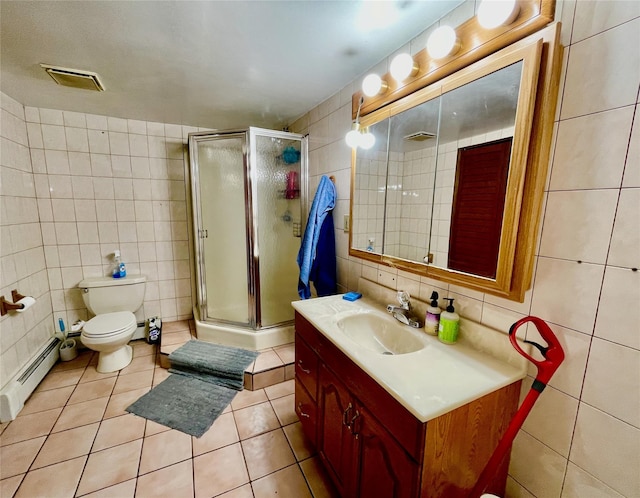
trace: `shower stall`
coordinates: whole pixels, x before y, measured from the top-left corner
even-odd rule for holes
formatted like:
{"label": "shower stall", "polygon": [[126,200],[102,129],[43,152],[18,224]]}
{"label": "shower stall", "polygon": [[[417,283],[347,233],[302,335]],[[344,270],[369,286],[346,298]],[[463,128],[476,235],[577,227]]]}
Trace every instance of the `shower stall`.
{"label": "shower stall", "polygon": [[244,130],[189,133],[190,172],[196,270],[196,297],[194,315],[198,339],[252,349],[271,347],[293,341],[293,312],[291,302],[298,299],[297,288],[299,272],[296,260],[306,219],[307,193],[307,138],[297,134],[252,127]]}

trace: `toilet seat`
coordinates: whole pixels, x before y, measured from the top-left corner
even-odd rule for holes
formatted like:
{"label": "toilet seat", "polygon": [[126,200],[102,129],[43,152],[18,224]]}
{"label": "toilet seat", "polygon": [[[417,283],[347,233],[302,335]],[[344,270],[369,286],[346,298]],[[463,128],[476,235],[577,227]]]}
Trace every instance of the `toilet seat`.
{"label": "toilet seat", "polygon": [[126,311],[101,314],[91,319],[85,324],[81,335],[87,338],[106,338],[116,336],[136,328],[137,324],[135,316],[132,312]]}

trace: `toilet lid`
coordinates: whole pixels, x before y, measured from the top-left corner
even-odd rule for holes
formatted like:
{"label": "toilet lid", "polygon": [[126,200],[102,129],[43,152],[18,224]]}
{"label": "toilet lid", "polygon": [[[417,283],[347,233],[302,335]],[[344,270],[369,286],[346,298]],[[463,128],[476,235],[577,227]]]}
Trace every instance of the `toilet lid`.
{"label": "toilet lid", "polygon": [[83,334],[88,337],[91,336],[101,336],[117,334],[126,329],[136,325],[136,319],[134,313],[127,311],[123,311],[121,312],[114,312],[97,315],[86,323],[83,328]]}

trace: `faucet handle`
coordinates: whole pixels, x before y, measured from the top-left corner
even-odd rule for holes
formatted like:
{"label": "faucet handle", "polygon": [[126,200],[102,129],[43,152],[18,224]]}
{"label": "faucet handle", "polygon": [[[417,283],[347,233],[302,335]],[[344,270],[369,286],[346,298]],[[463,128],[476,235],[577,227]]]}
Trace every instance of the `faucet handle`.
{"label": "faucet handle", "polygon": [[400,304],[404,307],[410,307],[410,297],[409,293],[403,290],[398,290],[397,293],[397,299]]}

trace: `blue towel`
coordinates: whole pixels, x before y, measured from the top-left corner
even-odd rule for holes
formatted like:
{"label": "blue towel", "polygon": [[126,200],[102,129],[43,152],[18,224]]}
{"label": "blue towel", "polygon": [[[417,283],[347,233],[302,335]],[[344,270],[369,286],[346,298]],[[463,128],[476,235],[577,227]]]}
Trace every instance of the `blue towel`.
{"label": "blue towel", "polygon": [[300,269],[300,274],[298,286],[298,293],[302,299],[307,299],[311,296],[310,287],[310,275],[313,262],[316,256],[316,250],[321,229],[324,220],[328,212],[334,208],[336,199],[336,192],[335,185],[328,177],[323,175],[321,179],[309,213],[307,224],[297,259],[297,262]]}
{"label": "blue towel", "polygon": [[337,275],[336,262],[335,233],[332,213],[330,210],[326,216],[321,228],[316,250],[316,256],[311,268],[309,280],[313,282],[318,297],[322,297],[337,294]]}

